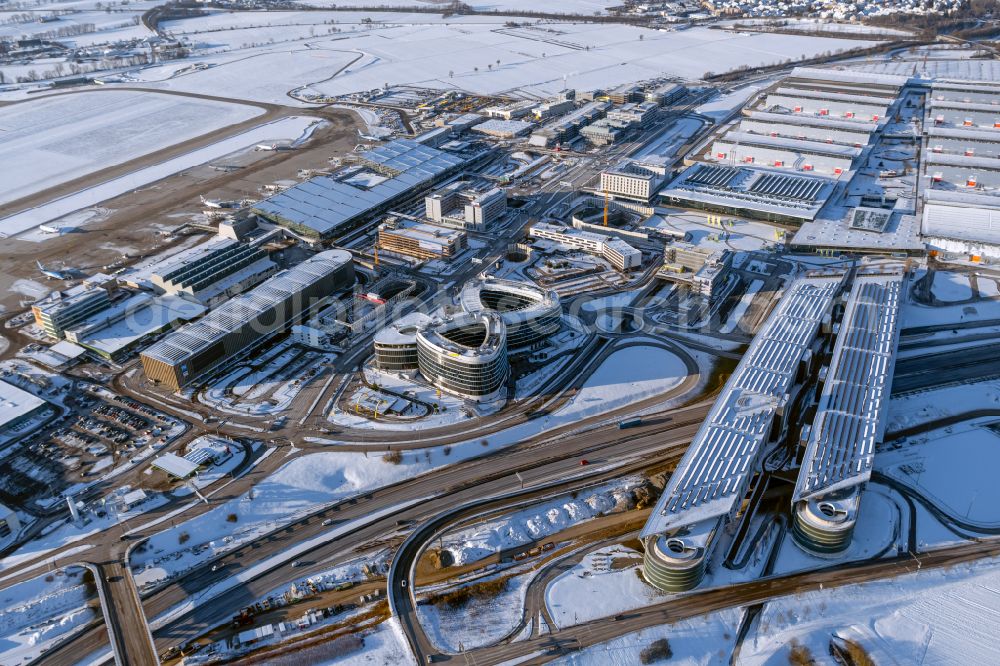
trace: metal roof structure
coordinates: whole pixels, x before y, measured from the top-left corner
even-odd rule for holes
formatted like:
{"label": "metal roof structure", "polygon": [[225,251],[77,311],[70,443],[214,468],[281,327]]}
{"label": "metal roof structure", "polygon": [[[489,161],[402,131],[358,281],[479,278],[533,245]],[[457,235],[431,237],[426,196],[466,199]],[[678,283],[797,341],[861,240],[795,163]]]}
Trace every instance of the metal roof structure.
{"label": "metal roof structure", "polygon": [[0,381],[0,427],[24,417],[44,405],[46,401],[16,386],[5,381]]}
{"label": "metal roof structure", "polygon": [[705,164],[695,164],[681,174],[659,192],[659,196],[689,201],[704,205],[747,209],[805,220],[814,219],[834,188],[835,181],[822,177],[748,166],[728,166]]}
{"label": "metal roof structure", "polygon": [[824,100],[834,102],[856,102],[863,105],[884,107],[893,102],[888,98],[856,94],[831,90],[810,90],[803,88],[782,86],[775,91],[775,95],[807,99]]}
{"label": "metal roof structure", "polygon": [[834,81],[849,83],[860,83],[879,86],[901,88],[909,82],[909,77],[896,75],[874,73],[855,70],[830,69],[811,67],[795,67],[788,78]]}
{"label": "metal roof structure", "polygon": [[406,139],[399,139],[362,154],[358,158],[359,162],[390,178],[367,188],[355,186],[333,176],[319,176],[288,189],[254,205],[253,210],[279,223],[308,228],[321,236],[326,236],[340,227],[376,210],[410,191],[426,187],[468,163],[466,158]]}
{"label": "metal roof structure", "polygon": [[828,116],[816,116],[788,113],[781,113],[756,110],[752,110],[746,115],[749,119],[769,122],[783,125],[799,127],[812,127],[820,129],[834,129],[852,133],[865,134],[870,134],[878,130],[879,124],[865,121],[839,118]]}
{"label": "metal roof structure", "polygon": [[839,489],[862,484],[870,478],[875,447],[884,435],[899,328],[899,312],[903,294],[903,272],[898,271],[889,273],[858,275],[849,294],[844,315],[832,354],[832,359],[809,436],[792,502],[804,501]]}
{"label": "metal roof structure", "polygon": [[144,356],[154,360],[173,365],[190,358],[214,345],[225,336],[234,332],[283,302],[291,296],[318,282],[352,261],[352,256],[347,250],[329,250],[312,256],[301,263],[272,277],[249,292],[234,297],[212,311],[200,320],[181,327],[143,352]]}
{"label": "metal roof structure", "polygon": [[979,242],[1000,245],[1000,197],[972,192],[961,192],[933,189],[926,189],[924,193],[924,202],[921,232],[926,236],[939,237],[971,242]]}
{"label": "metal roof structure", "polygon": [[640,535],[640,539],[731,514],[742,499],[759,462],[776,416],[793,386],[800,363],[805,357],[844,280],[843,272],[800,277],[789,287],[752,342],[723,389],[670,480]]}
{"label": "metal roof structure", "polygon": [[778,149],[800,154],[840,157],[849,159],[853,159],[859,156],[863,149],[859,147],[836,144],[832,144],[821,141],[804,140],[785,137],[775,137],[764,135],[733,131],[726,134],[717,144],[724,144]]}

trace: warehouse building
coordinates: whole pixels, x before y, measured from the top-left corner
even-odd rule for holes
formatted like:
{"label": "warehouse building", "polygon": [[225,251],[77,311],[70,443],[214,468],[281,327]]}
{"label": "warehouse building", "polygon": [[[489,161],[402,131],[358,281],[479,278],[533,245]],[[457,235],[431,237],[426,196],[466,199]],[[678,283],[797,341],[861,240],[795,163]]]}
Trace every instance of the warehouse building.
{"label": "warehouse building", "polygon": [[16,437],[29,429],[31,422],[42,416],[50,407],[46,401],[6,381],[0,381],[0,438],[7,439]]}
{"label": "warehouse building", "polygon": [[816,354],[825,343],[820,331],[830,332],[833,303],[843,284],[843,273],[802,276],[789,286],[728,379],[652,511],[639,536],[645,547],[643,574],[648,583],[670,592],[688,590],[698,585],[720,534],[739,512],[771,442],[782,441],[791,426],[794,406],[807,378],[813,374]]}
{"label": "warehouse building", "polygon": [[602,257],[610,262],[617,270],[624,271],[641,267],[642,261],[642,254],[623,240],[606,235],[559,226],[546,223],[536,223],[529,230],[529,236],[549,240],[570,248],[579,250]]}
{"label": "warehouse building", "polygon": [[932,126],[927,129],[927,148],[930,153],[939,153],[961,155],[972,157],[1000,158],[1000,132],[993,130],[981,130],[973,128],[955,128]]}
{"label": "warehouse building", "polygon": [[927,188],[924,192],[924,202],[921,221],[921,232],[928,247],[941,251],[1000,258],[1000,197],[971,191],[953,191]]}
{"label": "warehouse building", "polygon": [[862,148],[814,141],[758,135],[740,132],[729,132],[722,138],[714,141],[711,156],[716,161],[737,164],[760,164],[773,167],[838,176],[850,170],[855,159],[861,155]]}
{"label": "warehouse building", "polygon": [[348,169],[332,176],[318,176],[284,191],[254,205],[253,211],[262,217],[307,237],[326,239],[347,231],[376,215],[386,213],[395,205],[463,169],[474,160],[418,143],[409,139],[398,139],[363,153],[356,158],[367,171],[358,168]]}
{"label": "warehouse building", "polygon": [[461,253],[466,247],[466,237],[465,232],[393,216],[388,218],[378,229],[378,248],[420,260],[449,259]]}
{"label": "warehouse building", "polygon": [[470,228],[482,231],[504,217],[507,211],[507,196],[503,189],[496,187],[483,191],[478,191],[470,187],[468,182],[458,181],[446,186],[425,197],[425,213],[428,219],[440,225],[463,229]]}
{"label": "warehouse building", "polygon": [[352,285],[355,279],[351,253],[344,250],[330,250],[314,255],[292,268],[277,274],[247,293],[234,297],[198,321],[182,327],[142,352],[141,359],[147,377],[174,390],[178,390],[209,371],[239,355],[246,353],[274,334],[300,322],[326,303],[335,292]]}
{"label": "warehouse building", "polygon": [[784,173],[780,171],[747,166],[726,166],[695,163],[660,191],[659,196],[669,205],[706,210],[730,215],[790,224],[798,224],[815,219],[823,205],[833,192],[835,185],[834,180],[817,176]]}
{"label": "warehouse building", "polygon": [[887,98],[895,98],[910,79],[904,76],[866,72],[855,70],[806,67],[795,67],[788,78],[782,81],[781,86],[819,90],[828,90]]}
{"label": "warehouse building", "polygon": [[810,553],[831,554],[842,552],[849,546],[858,515],[862,490],[870,479],[875,451],[884,437],[899,331],[899,311],[904,294],[902,271],[861,275],[856,276],[848,297],[828,370],[822,377],[822,387],[813,424],[803,431],[806,444],[792,500],[792,534],[798,544]]}
{"label": "warehouse building", "polygon": [[925,126],[965,127],[987,129],[995,129],[1000,128],[1000,105],[988,103],[973,103],[931,99],[926,105],[927,119]]}
{"label": "warehouse building", "polygon": [[626,161],[611,169],[602,172],[600,176],[600,191],[614,197],[642,203],[649,203],[667,176],[667,169],[663,164],[647,163],[632,161]]}
{"label": "warehouse building", "polygon": [[936,80],[931,84],[931,91],[929,99],[933,100],[994,105],[1000,97],[1000,84],[994,82],[982,81]]}
{"label": "warehouse building", "polygon": [[[877,101],[869,102],[859,101],[873,99],[860,96],[843,96],[839,99],[833,100],[820,95],[810,96],[796,93],[788,90],[788,94],[768,94],[766,98],[765,107],[769,109],[781,108],[791,112],[821,116],[831,116],[837,118],[854,119],[877,122],[885,119],[888,111],[888,106]],[[856,97],[858,101],[844,99],[849,97]]]}
{"label": "warehouse building", "polygon": [[32,311],[36,325],[43,329],[47,335],[55,339],[63,339],[65,330],[77,325],[111,305],[111,293],[115,288],[114,279],[101,273],[87,278],[79,284],[62,291],[56,291],[32,304]]}
{"label": "warehouse building", "polygon": [[1000,159],[996,158],[937,153],[926,153],[924,162],[925,166],[925,174],[930,180],[929,188],[934,188],[942,183],[957,188],[985,191],[996,190],[1000,185]]}
{"label": "warehouse building", "polygon": [[512,120],[526,116],[530,114],[537,103],[529,100],[491,106],[480,110],[480,113],[490,118],[505,120]]}
{"label": "warehouse building", "polygon": [[483,311],[497,313],[505,324],[508,349],[514,349],[530,346],[545,340],[560,329],[562,310],[557,292],[543,290],[531,284],[489,277],[471,280],[463,288],[460,298],[462,309],[469,314]]}
{"label": "warehouse building", "polygon": [[178,295],[206,306],[211,307],[251,288],[277,272],[277,266],[262,248],[224,238],[217,238],[203,244],[181,252],[163,261],[149,270],[149,281],[158,292],[170,295]]}
{"label": "warehouse building", "polygon": [[505,324],[498,313],[485,312],[467,313],[432,323],[419,329],[416,334],[419,373],[433,385],[452,394],[471,400],[490,401],[506,396],[506,384],[509,374]]}
{"label": "warehouse building", "polygon": [[739,123],[739,131],[745,133],[840,144],[858,147],[867,146],[878,128],[877,124],[850,120],[841,120],[823,116],[807,116],[785,113],[776,113],[761,111],[752,111]]}

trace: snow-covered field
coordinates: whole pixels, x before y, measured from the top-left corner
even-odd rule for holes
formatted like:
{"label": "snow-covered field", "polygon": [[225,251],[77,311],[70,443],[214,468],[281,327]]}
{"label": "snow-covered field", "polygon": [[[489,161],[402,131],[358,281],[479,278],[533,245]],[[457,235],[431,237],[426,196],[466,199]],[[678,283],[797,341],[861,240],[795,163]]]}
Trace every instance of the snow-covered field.
{"label": "snow-covered field", "polygon": [[396,619],[391,618],[375,626],[371,631],[363,633],[364,649],[362,653],[354,653],[321,662],[316,666],[416,666],[416,662],[408,646]]}
{"label": "snow-covered field", "polygon": [[967,300],[972,297],[972,292],[967,274],[951,272],[938,271],[935,272],[931,290],[935,298],[944,302],[954,302]]}
{"label": "snow-covered field", "polygon": [[887,431],[891,432],[954,415],[982,409],[993,409],[1000,410],[1000,381],[985,381],[912,394],[895,398],[890,401],[887,418]]}
{"label": "snow-covered field", "polygon": [[[47,97],[0,108],[0,126],[3,130],[3,140],[0,144],[0,203],[17,199],[106,167],[117,165],[186,140],[261,115],[263,110],[253,106],[143,92],[110,90],[106,91]],[[6,223],[0,229],[6,232]]]}
{"label": "snow-covered field", "polygon": [[803,645],[818,661],[827,659],[829,642],[833,636],[852,639],[860,644],[877,664],[1000,664],[1000,646],[996,639],[1000,630],[1000,561],[992,559],[945,569],[928,570],[882,581],[841,587],[786,597],[768,603],[743,644],[738,663],[747,666],[786,663],[792,639]]}
{"label": "snow-covered field", "polygon": [[549,662],[561,666],[633,666],[639,663],[642,650],[658,639],[668,639],[673,656],[669,661],[651,663],[680,664],[699,664],[707,666],[723,666],[729,664],[742,614],[742,609],[728,609],[703,616],[641,630],[604,643],[591,646]]}
{"label": "snow-covered field", "polygon": [[250,148],[257,143],[296,139],[310,132],[318,121],[309,117],[291,116],[266,124],[149,167],[128,174],[49,202],[43,205],[0,219],[0,237],[12,236],[63,217],[187,169]]}
{"label": "snow-covered field", "polygon": [[[329,12],[303,12],[216,14],[165,23],[172,34],[185,38],[194,48],[194,57],[214,67],[164,81],[177,67],[176,63],[141,71],[140,78],[175,90],[214,91],[225,81],[240,80],[237,98],[289,102],[284,92],[308,85],[307,94],[340,95],[397,84],[460,89],[483,94],[507,93],[537,96],[552,95],[567,86],[582,89],[602,88],[666,75],[697,80],[710,71],[721,72],[743,65],[771,64],[807,55],[862,46],[868,42],[787,35],[741,34],[695,27],[684,31],[655,30],[612,24],[537,23],[529,18],[519,27],[504,26],[505,17],[442,17],[432,14]],[[243,75],[251,71],[253,83],[248,89]]]}
{"label": "snow-covered field", "polygon": [[85,568],[70,567],[51,572],[5,589],[0,594],[0,604],[3,608],[0,618],[0,662],[7,664],[20,663],[38,658],[43,651],[59,640],[80,629],[94,618],[95,610],[86,606],[97,594],[91,578],[91,584],[84,583]]}
{"label": "snow-covered field", "polygon": [[[445,602],[438,604],[418,604],[417,609],[419,621],[433,643],[443,650],[454,653],[495,643],[513,631],[521,618],[527,588],[536,572],[530,571],[509,577],[505,589],[494,597],[486,599],[472,599],[460,608],[452,608]],[[506,573],[480,579],[487,582]]]}
{"label": "snow-covered field", "polygon": [[[641,553],[620,545],[614,545],[589,553],[577,564],[554,580],[546,591],[546,607],[558,627],[566,627],[657,603],[666,599],[668,595],[647,584],[640,576],[638,566],[641,561]],[[615,565],[615,560],[619,560],[629,566]],[[601,603],[592,603],[599,598]]]}
{"label": "snow-covered field", "polygon": [[875,458],[879,468],[905,485],[916,489],[947,513],[973,523],[992,525],[1000,525],[1000,486],[995,481],[995,473],[1000,456],[1000,436],[986,424],[996,419],[981,419],[929,432],[910,438],[898,449],[879,453]]}

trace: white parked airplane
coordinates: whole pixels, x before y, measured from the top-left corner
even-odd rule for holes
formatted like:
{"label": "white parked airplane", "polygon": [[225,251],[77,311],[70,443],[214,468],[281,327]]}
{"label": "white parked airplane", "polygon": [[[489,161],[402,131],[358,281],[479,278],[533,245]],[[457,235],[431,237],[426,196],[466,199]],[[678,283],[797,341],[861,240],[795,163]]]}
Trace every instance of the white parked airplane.
{"label": "white parked airplane", "polygon": [[51,279],[64,280],[69,280],[73,277],[68,273],[46,268],[44,266],[40,261],[35,261],[42,274]]}

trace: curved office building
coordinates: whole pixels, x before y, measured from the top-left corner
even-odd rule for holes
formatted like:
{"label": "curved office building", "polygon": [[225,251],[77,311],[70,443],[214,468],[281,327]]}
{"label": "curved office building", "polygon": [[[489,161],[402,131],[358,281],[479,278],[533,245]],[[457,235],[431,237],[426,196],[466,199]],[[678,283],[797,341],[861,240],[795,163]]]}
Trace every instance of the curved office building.
{"label": "curved office building", "polygon": [[417,334],[419,328],[426,325],[431,321],[430,317],[422,313],[414,312],[402,318],[380,330],[375,334],[373,341],[375,366],[380,370],[396,373],[407,373],[418,369]]}
{"label": "curved office building", "polygon": [[504,323],[498,314],[491,312],[462,314],[424,327],[416,332],[417,353],[419,369],[424,378],[442,390],[470,399],[493,399],[504,388],[509,375],[506,331]]}
{"label": "curved office building", "polygon": [[507,344],[510,349],[527,346],[543,340],[559,330],[562,311],[558,295],[553,291],[547,291],[530,284],[508,280],[489,278],[471,280],[465,286],[461,294],[461,304],[466,313],[474,313],[482,311],[494,312],[500,315],[507,329]]}

